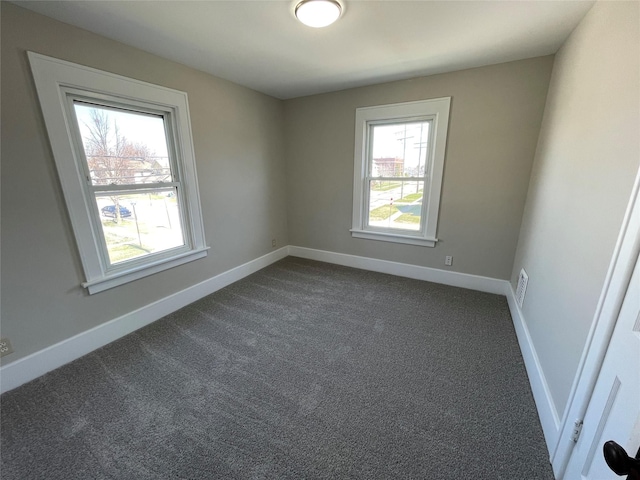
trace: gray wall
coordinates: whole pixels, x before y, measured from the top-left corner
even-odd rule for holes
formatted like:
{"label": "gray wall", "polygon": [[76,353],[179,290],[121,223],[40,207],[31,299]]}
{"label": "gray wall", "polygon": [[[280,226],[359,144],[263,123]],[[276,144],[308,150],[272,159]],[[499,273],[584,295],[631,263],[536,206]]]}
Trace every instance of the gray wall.
{"label": "gray wall", "polygon": [[512,277],[514,286],[521,266],[528,270],[529,282],[523,312],[558,414],[562,416],[596,307],[639,164],[640,100],[639,94],[640,46],[638,2],[599,2],[585,17],[556,56]]}
{"label": "gray wall", "polygon": [[[17,7],[1,1],[2,114],[2,188],[2,335],[11,338],[15,353],[2,359],[8,363],[174,293],[272,251],[271,238],[276,237],[280,246],[288,244],[286,219],[283,147],[283,107],[281,101]],[[188,92],[207,244],[211,246],[208,257],[89,297],[79,284],[84,280],[26,56],[27,49],[36,52]]]}
{"label": "gray wall", "polygon": [[[562,413],[595,308],[640,156],[638,99],[638,3],[597,3],[556,57],[539,58],[296,99],[283,102],[158,57],[2,2],[2,92],[1,197],[2,217],[2,335],[10,337],[17,352],[2,359],[8,363],[146,305],[271,251],[271,238],[276,237],[279,245],[296,245],[444,269],[444,255],[454,255],[453,271],[514,280],[522,265],[529,271],[531,281],[523,311],[558,411]],[[26,57],[29,50],[188,92],[207,242],[212,247],[208,257],[90,297],[80,286],[82,272]],[[440,97],[453,96],[438,234],[441,241],[434,249],[359,239],[350,237],[353,169],[354,115],[356,107]]]}
{"label": "gray wall", "polygon": [[[285,128],[288,189],[288,215],[290,240],[292,245],[377,258],[428,267],[443,268],[446,254],[455,257],[451,270],[502,279],[510,279],[521,221],[553,60],[549,56],[503,64],[289,100],[285,101]],[[371,240],[355,239],[350,236],[352,205],[355,108],[360,107],[434,98],[452,96],[450,123],[437,236],[441,240],[435,248],[394,244]]]}

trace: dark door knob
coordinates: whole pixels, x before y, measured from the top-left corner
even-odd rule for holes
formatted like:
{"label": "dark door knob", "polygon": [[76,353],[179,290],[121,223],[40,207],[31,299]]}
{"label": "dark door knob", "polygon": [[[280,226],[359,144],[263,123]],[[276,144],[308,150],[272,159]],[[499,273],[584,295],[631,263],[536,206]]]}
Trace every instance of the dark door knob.
{"label": "dark door knob", "polygon": [[603,446],[603,451],[606,463],[617,475],[629,475],[628,479],[633,480],[640,479],[640,448],[635,458],[630,457],[624,449],[614,441],[607,441]]}

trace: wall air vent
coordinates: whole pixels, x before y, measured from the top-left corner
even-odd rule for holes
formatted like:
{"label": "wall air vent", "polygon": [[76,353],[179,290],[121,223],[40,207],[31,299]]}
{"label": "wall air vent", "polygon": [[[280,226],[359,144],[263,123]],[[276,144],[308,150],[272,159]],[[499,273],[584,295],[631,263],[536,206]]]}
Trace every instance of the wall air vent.
{"label": "wall air vent", "polygon": [[519,307],[522,308],[525,296],[529,277],[524,269],[521,269],[518,280],[516,292],[516,300]]}

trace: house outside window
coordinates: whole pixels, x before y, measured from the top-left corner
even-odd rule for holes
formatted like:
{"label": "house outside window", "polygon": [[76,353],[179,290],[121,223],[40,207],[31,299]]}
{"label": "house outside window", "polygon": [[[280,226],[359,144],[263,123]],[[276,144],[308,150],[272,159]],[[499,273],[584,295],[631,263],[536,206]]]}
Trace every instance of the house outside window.
{"label": "house outside window", "polygon": [[153,113],[122,109],[103,101],[102,104],[90,103],[70,94],[79,142],[75,146],[87,178],[87,188],[98,210],[104,250],[108,253],[104,260],[109,267],[125,262],[182,247],[185,243],[182,224],[181,192],[177,166],[169,155],[169,148],[165,131],[167,120],[162,113]]}
{"label": "house outside window", "polygon": [[47,129],[86,278],[82,284],[91,294],[206,256],[207,250],[200,207],[186,93],[146,83],[29,52],[30,61]]}
{"label": "house outside window", "polygon": [[356,129],[354,167],[354,195],[352,237],[434,247],[437,241],[436,232],[444,163],[450,103],[450,97],[431,100],[361,108],[356,109]]}

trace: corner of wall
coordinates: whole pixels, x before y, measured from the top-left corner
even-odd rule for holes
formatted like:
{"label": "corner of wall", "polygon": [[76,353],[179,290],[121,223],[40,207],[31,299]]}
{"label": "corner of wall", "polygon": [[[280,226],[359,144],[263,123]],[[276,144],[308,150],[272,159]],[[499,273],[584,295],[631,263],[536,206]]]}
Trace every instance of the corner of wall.
{"label": "corner of wall", "polygon": [[507,288],[506,295],[518,341],[521,350],[535,403],[537,408],[546,443],[550,457],[557,442],[560,431],[560,419],[551,395],[544,373],[540,364],[535,346],[530,336],[525,317],[517,303],[514,288],[510,283]]}

